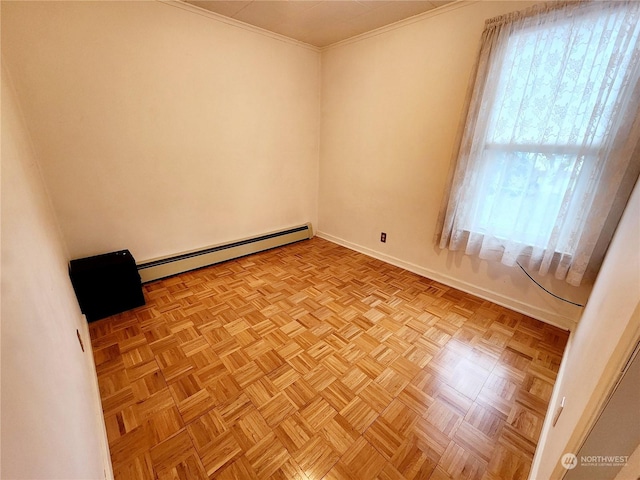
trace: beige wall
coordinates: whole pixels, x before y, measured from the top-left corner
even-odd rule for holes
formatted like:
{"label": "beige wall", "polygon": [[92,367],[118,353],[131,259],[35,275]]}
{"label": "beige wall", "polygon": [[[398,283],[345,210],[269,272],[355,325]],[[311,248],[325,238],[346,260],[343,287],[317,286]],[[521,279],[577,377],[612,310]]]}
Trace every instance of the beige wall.
{"label": "beige wall", "polygon": [[[311,221],[322,236],[552,323],[571,328],[581,310],[553,299],[530,282],[520,270],[439,249],[433,244],[434,231],[469,77],[485,18],[527,6],[526,2],[485,2],[453,5],[404,25],[321,52],[233,25],[162,2],[3,2],[2,35],[5,62],[13,75],[42,164],[43,173],[72,258],[128,247],[138,262]],[[590,286],[577,289],[547,277],[539,280],[554,291],[577,301],[586,300]],[[388,234],[387,244],[378,242],[381,230]]]}
{"label": "beige wall", "polygon": [[2,68],[2,131],[1,206],[2,266],[1,289],[2,301],[1,374],[2,382],[0,415],[1,433],[1,461],[0,478],[8,479],[103,479],[110,470],[106,451],[104,431],[95,371],[91,350],[82,353],[75,331],[80,330],[85,345],[90,345],[87,326],[79,310],[67,272],[67,257],[36,160],[5,73]]}
{"label": "beige wall", "polygon": [[[491,1],[447,7],[413,22],[324,50],[322,54],[322,110],[319,210],[318,234],[443,282],[539,318],[569,327],[579,317],[580,309],[553,299],[529,281],[520,270],[439,249],[434,244],[435,227],[448,172],[469,78],[478,50],[485,19],[510,11],[524,8],[531,3]],[[539,280],[556,293],[581,301],[588,297],[589,287],[578,289],[546,277]],[[379,243],[381,231],[387,232],[387,244]]]}
{"label": "beige wall", "polygon": [[72,258],[127,248],[141,261],[308,222],[317,223],[319,72],[318,51],[226,23],[162,2],[55,2],[2,2],[2,44],[4,60],[15,81],[58,218]]}
{"label": "beige wall", "polygon": [[603,398],[607,394],[633,347],[640,338],[640,233],[640,185],[636,185],[620,223],[593,289],[587,306],[577,328],[571,337],[550,405],[550,411],[555,411],[562,398],[566,396],[565,407],[556,426],[551,428],[548,417],[544,426],[531,478],[546,479],[559,478],[563,468],[558,468],[558,461],[565,452],[576,453],[586,428],[590,427],[590,420],[597,411]]}

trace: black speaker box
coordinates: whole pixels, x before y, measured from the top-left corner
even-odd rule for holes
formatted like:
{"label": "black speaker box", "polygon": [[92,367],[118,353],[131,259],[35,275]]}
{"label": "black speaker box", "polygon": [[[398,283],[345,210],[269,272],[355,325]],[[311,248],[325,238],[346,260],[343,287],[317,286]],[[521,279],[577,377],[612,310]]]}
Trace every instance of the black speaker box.
{"label": "black speaker box", "polygon": [[91,257],[71,260],[69,266],[69,274],[81,309],[89,322],[101,319],[145,304],[140,277],[138,273],[135,260],[128,249]]}

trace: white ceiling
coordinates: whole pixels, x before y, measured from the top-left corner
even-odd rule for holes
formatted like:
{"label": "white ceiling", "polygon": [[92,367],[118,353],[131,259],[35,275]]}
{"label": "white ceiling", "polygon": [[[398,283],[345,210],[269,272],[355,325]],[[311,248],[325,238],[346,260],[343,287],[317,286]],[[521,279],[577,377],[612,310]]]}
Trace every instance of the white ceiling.
{"label": "white ceiling", "polygon": [[317,47],[323,47],[430,10],[453,1],[451,0],[435,0],[431,1],[415,0],[184,0],[185,2],[230,18],[274,32]]}

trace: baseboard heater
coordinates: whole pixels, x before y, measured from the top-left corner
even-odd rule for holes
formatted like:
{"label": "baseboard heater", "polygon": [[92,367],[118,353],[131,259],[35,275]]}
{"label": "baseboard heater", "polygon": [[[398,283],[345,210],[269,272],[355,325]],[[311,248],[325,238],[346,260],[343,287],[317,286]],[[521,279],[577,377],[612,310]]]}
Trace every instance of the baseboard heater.
{"label": "baseboard heater", "polygon": [[159,258],[139,263],[137,267],[142,281],[144,283],[222,262],[311,238],[313,234],[311,223],[304,225],[218,245],[166,257]]}

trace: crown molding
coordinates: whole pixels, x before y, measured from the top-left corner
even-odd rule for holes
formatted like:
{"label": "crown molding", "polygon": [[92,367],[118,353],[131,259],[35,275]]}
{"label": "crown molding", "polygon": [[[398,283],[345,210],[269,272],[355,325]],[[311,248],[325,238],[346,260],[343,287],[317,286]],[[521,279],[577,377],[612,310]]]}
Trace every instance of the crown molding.
{"label": "crown molding", "polygon": [[321,52],[320,48],[265,29],[248,24],[235,19],[218,14],[197,6],[187,3],[182,0],[155,0],[161,3],[173,7],[181,9],[194,14],[206,17],[219,22],[273,39],[309,50],[316,52]]}
{"label": "crown molding", "polygon": [[456,0],[453,2],[433,9],[398,21],[358,35],[349,38],[318,49],[322,52],[374,37],[436,16],[483,1],[484,0]]}

